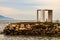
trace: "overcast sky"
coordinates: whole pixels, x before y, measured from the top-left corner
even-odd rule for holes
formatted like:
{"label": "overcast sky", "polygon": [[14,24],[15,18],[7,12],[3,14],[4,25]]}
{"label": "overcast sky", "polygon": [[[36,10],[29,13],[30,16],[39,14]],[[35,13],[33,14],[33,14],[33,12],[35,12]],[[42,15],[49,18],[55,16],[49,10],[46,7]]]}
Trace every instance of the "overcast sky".
{"label": "overcast sky", "polygon": [[[18,20],[36,20],[36,10],[39,9],[52,9],[53,11],[53,19],[55,20],[59,19],[60,21],[60,0],[0,0],[0,15],[6,16],[12,18],[14,18]],[[47,17],[47,16],[46,15],[46,17]]]}

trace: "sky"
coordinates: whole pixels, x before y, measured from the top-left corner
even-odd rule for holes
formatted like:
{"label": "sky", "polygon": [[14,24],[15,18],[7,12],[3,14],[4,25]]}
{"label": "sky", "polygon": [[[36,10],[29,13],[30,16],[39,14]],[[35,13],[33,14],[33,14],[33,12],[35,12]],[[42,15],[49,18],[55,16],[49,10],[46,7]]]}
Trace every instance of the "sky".
{"label": "sky", "polygon": [[[52,9],[53,11],[53,20],[60,20],[60,0],[0,0],[0,15],[2,15],[8,17],[13,18],[17,20],[36,20],[36,10],[39,9]],[[46,14],[45,16],[47,17]],[[40,14],[39,13],[39,15],[40,15]]]}

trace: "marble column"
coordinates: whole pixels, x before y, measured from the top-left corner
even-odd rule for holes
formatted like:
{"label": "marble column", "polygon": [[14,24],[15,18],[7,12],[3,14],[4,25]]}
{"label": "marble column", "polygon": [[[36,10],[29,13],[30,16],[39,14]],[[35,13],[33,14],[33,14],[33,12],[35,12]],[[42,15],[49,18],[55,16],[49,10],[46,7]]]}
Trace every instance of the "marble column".
{"label": "marble column", "polygon": [[38,13],[39,11],[37,9],[37,23],[38,21]]}
{"label": "marble column", "polygon": [[48,22],[52,22],[52,10],[48,10]]}
{"label": "marble column", "polygon": [[45,22],[45,11],[43,10],[41,10],[40,17],[40,22]]}

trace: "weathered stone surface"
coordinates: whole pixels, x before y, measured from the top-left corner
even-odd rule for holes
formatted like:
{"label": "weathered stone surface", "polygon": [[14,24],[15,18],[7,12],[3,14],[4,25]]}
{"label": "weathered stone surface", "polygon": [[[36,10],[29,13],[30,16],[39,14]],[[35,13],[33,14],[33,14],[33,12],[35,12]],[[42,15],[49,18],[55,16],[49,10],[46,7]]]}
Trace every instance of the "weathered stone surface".
{"label": "weathered stone surface", "polygon": [[[32,23],[15,23],[9,24],[9,25],[5,27],[4,32],[4,34],[9,35],[40,35],[53,36],[59,36],[60,34],[60,24],[56,23],[48,23],[50,24],[46,23],[34,23],[30,22]],[[39,25],[36,25],[37,24]]]}

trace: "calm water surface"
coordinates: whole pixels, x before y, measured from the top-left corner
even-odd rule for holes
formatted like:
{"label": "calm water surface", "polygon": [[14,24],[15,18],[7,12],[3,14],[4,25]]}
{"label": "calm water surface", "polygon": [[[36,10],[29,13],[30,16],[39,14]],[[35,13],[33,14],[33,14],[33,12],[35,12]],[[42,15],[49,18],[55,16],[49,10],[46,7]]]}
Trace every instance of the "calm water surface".
{"label": "calm water surface", "polygon": [[60,37],[47,37],[35,36],[23,36],[25,35],[17,36],[6,36],[2,34],[0,34],[0,40],[60,40]]}

